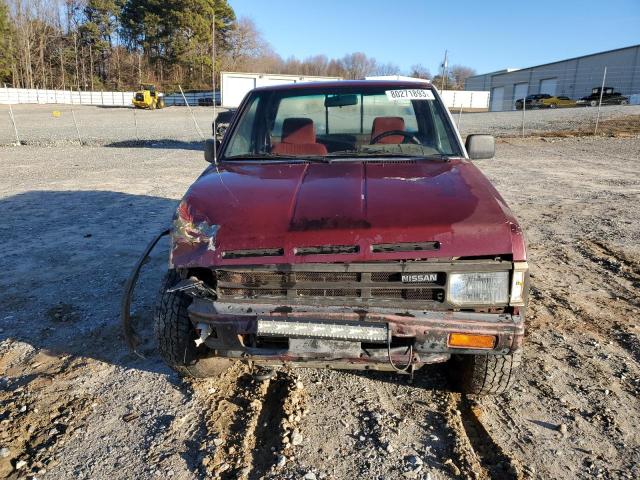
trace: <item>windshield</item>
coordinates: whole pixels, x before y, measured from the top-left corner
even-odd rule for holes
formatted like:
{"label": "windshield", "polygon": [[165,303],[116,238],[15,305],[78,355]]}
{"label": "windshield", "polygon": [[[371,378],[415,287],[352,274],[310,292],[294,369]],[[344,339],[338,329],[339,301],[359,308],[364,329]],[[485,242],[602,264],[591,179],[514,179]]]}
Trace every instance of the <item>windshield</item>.
{"label": "windshield", "polygon": [[403,157],[462,156],[455,133],[444,108],[429,88],[355,87],[319,87],[300,90],[255,91],[251,93],[240,119],[230,135],[222,159],[298,159],[310,158],[399,156]]}

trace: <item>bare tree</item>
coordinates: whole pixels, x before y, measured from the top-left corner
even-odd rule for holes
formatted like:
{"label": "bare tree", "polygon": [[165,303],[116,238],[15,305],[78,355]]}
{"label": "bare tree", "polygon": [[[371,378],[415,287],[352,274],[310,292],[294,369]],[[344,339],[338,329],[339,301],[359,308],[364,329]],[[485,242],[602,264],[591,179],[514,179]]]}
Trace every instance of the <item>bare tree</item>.
{"label": "bare tree", "polygon": [[375,71],[376,67],[376,61],[374,58],[370,58],[365,54],[361,52],[356,52],[345,55],[340,62],[346,78],[353,80],[363,78]]}
{"label": "bare tree", "polygon": [[228,47],[222,58],[223,69],[235,71],[243,71],[252,70],[252,66],[269,53],[270,48],[267,42],[263,38],[261,34],[252,20],[246,17],[242,17],[237,21],[233,23],[232,27],[228,33],[227,42]]}
{"label": "bare tree", "polygon": [[476,74],[476,71],[472,68],[462,65],[454,65],[450,68],[449,75],[450,79],[452,80],[455,86],[454,89],[464,89],[464,86],[467,79],[468,78]]}
{"label": "bare tree", "polygon": [[[139,0],[0,0],[0,6],[7,5],[0,15],[0,74],[4,80],[17,87],[86,88],[114,87],[118,89],[136,86],[143,80],[155,83],[165,88],[180,84],[189,88],[210,88],[211,58],[211,16],[198,10],[200,3],[189,0],[170,2]],[[361,52],[350,53],[341,58],[330,58],[323,54],[311,55],[301,59],[294,57],[283,59],[263,37],[253,21],[248,18],[236,18],[227,0],[198,0],[216,8],[216,41],[218,56],[214,70],[250,71],[268,73],[286,73],[303,76],[332,76],[358,80],[371,74],[394,75],[400,74],[400,68],[392,63],[381,63]],[[470,73],[470,69],[453,67],[452,72],[460,85]],[[412,76],[430,78],[429,70],[416,64],[411,71]],[[218,28],[218,11],[224,12],[222,27]],[[178,15],[179,27],[174,24],[171,15]],[[188,11],[179,8],[183,4]]]}
{"label": "bare tree", "polygon": [[302,68],[301,73],[305,75],[320,76],[327,75],[329,64],[330,61],[326,55],[317,55],[311,56],[303,60],[301,67]]}
{"label": "bare tree", "polygon": [[393,75],[400,75],[400,68],[396,65],[392,63],[386,63],[384,64],[379,64],[375,67],[374,74],[384,76]]}
{"label": "bare tree", "polygon": [[428,68],[424,67],[422,64],[416,64],[411,66],[410,72],[409,76],[413,77],[427,80],[431,80],[432,76]]}

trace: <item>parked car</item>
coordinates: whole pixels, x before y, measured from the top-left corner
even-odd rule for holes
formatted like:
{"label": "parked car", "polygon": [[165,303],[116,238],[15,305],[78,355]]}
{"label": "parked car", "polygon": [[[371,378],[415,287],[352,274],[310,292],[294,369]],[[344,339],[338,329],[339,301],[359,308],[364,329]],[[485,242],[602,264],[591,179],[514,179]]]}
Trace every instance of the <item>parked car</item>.
{"label": "parked car", "polygon": [[566,96],[549,96],[551,97],[540,99],[540,108],[560,108],[575,107],[577,102]]}
{"label": "parked car", "polygon": [[[547,99],[553,97],[548,94],[531,94],[526,97],[526,109],[541,108],[543,105],[541,100]],[[517,99],[515,105],[517,110],[522,110],[523,106],[523,99]]]}
{"label": "parked car", "polygon": [[[627,105],[629,102],[629,97],[624,96],[620,93],[615,91],[613,87],[604,87],[602,95],[602,105]],[[600,87],[594,87],[592,91],[591,95],[583,97],[577,101],[577,105],[594,107],[599,105],[602,88]]]}
{"label": "parked car", "polygon": [[198,97],[197,102],[198,106],[213,106],[213,96],[203,96],[199,98]]}
{"label": "parked car", "polygon": [[[430,84],[398,81],[343,81],[262,87],[248,93],[221,143],[206,141],[205,158],[212,163],[190,187],[177,208],[172,226],[169,267],[154,318],[160,353],[167,363],[183,375],[210,376],[230,361],[252,361],[255,365],[385,370],[411,374],[425,364],[448,361],[454,388],[473,394],[499,393],[510,389],[520,363],[528,291],[528,266],[523,232],[512,212],[473,160],[493,158],[495,145],[493,136],[469,135],[464,144],[437,91]],[[213,159],[213,144],[219,156]]]}

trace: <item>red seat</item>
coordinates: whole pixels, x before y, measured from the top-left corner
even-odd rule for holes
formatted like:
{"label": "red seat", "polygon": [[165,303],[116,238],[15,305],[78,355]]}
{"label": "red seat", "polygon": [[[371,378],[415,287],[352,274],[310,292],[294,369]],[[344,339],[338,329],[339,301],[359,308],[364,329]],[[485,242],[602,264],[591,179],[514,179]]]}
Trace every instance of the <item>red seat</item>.
{"label": "red seat", "polygon": [[[405,127],[405,123],[403,117],[376,117],[373,122],[371,136],[372,140],[379,135],[385,132],[396,130],[404,131]],[[390,135],[380,139],[375,143],[388,144],[399,144],[403,142],[405,137],[398,135]]]}
{"label": "red seat", "polygon": [[275,154],[292,155],[327,155],[327,148],[322,144],[316,143],[316,134],[313,120],[306,118],[293,118],[285,118],[282,127],[282,133],[281,142],[273,144],[271,152]]}

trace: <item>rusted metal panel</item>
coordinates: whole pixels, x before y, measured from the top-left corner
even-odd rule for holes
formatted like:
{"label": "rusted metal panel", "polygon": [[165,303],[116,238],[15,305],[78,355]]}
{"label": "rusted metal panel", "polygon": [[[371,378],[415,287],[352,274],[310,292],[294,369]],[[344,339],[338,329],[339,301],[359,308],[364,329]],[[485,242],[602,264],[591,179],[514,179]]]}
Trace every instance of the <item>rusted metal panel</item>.
{"label": "rusted metal panel", "polygon": [[239,272],[264,271],[297,272],[400,272],[398,273],[453,271],[457,272],[480,271],[484,272],[512,270],[513,266],[512,261],[500,260],[468,260],[434,259],[430,261],[385,262],[365,263],[322,263],[288,264],[275,263],[255,265],[250,264],[235,267],[220,267],[221,271],[227,269]]}
{"label": "rusted metal panel", "polygon": [[[194,225],[220,226],[211,242],[187,242],[178,237],[173,241],[171,262],[177,267],[261,264],[349,263],[473,256],[509,256],[518,261],[526,260],[522,232],[516,220],[500,196],[473,163],[463,159],[454,159],[448,162],[368,163],[356,162],[336,162],[329,165],[317,164],[237,163],[225,161],[202,175],[190,188],[182,201]],[[342,253],[296,255],[296,251],[319,245],[358,246],[353,251]],[[418,244],[437,241],[439,248],[408,251],[374,251],[374,245]],[[224,258],[223,251],[272,249],[283,254],[243,258]],[[330,195],[337,190],[341,195]]]}
{"label": "rusted metal panel", "polygon": [[[255,334],[257,322],[261,319],[277,319],[281,321],[304,322],[357,322],[364,325],[374,322],[387,324],[391,337],[398,340],[405,339],[414,344],[416,354],[486,353],[505,354],[520,348],[524,331],[524,325],[521,317],[509,314],[488,314],[468,312],[427,312],[415,311],[400,313],[394,313],[388,310],[371,309],[365,312],[346,309],[317,309],[313,311],[295,310],[291,307],[278,310],[269,305],[257,306],[249,312],[244,308],[229,303],[223,304],[204,301],[194,301],[189,310],[193,323],[209,323],[216,327],[232,328],[239,334]],[[493,351],[467,349],[449,348],[447,344],[449,334],[458,332],[473,333],[496,336],[496,345]],[[297,358],[318,357],[318,352],[309,351],[305,354],[298,353]],[[253,355],[258,355],[260,351],[254,351]],[[281,352],[277,356],[288,355]]]}
{"label": "rusted metal panel", "polygon": [[[391,371],[396,371],[390,364],[387,357],[373,361],[364,361],[358,358],[327,361],[310,359],[297,359],[289,358],[285,360],[277,357],[245,356],[244,359],[259,365],[278,366],[283,366],[296,368],[322,368],[342,370],[358,370]],[[413,364],[417,370],[426,364],[441,363],[447,361],[451,356],[448,354],[435,354],[431,355],[419,355],[417,360]],[[401,362],[406,360],[406,358],[395,357],[393,362]]]}

